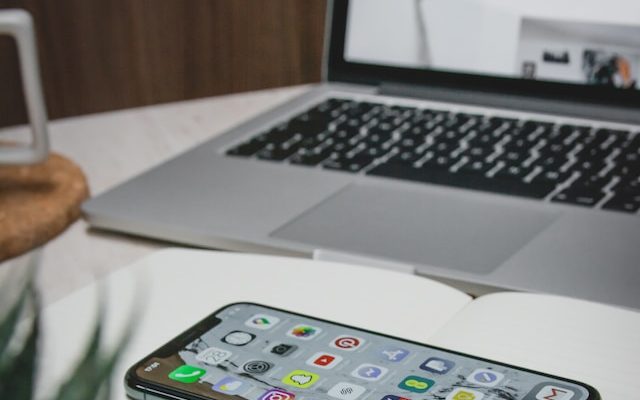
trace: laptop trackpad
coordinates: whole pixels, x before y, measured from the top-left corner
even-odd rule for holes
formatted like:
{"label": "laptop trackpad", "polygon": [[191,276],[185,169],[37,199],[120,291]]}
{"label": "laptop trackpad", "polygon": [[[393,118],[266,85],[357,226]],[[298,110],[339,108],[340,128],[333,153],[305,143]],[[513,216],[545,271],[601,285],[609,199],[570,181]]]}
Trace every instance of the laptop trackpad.
{"label": "laptop trackpad", "polygon": [[509,202],[497,202],[478,196],[473,197],[405,187],[390,188],[369,184],[352,184],[315,207],[273,232],[273,236],[318,247],[392,259],[411,264],[421,264],[458,269],[464,271],[483,274],[489,273],[526,244],[556,218],[557,214],[534,207],[519,206]]}

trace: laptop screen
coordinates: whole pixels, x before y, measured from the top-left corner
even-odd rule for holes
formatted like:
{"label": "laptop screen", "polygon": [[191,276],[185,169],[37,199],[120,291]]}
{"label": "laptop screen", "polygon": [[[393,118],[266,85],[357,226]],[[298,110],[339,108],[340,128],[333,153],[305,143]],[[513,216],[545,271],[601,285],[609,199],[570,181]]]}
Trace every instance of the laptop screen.
{"label": "laptop screen", "polygon": [[532,81],[541,81],[633,91],[640,90],[640,0],[384,0],[352,0],[348,3],[342,60],[348,64],[467,74]]}

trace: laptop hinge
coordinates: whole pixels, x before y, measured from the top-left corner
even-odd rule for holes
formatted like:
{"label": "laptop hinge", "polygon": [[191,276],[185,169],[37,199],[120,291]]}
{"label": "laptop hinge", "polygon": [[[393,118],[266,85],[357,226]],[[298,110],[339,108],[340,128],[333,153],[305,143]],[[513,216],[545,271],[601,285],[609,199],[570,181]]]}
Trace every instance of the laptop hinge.
{"label": "laptop hinge", "polygon": [[640,111],[636,109],[576,102],[557,99],[531,97],[479,91],[465,90],[436,86],[418,86],[393,83],[382,83],[379,88],[379,93],[385,95],[407,97],[461,104],[476,105],[524,111],[602,120],[623,123],[640,124]]}

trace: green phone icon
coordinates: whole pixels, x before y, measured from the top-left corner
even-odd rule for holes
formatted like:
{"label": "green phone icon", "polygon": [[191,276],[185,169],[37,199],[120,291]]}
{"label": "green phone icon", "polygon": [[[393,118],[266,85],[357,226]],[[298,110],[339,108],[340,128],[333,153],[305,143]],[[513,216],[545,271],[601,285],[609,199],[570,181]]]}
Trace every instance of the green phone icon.
{"label": "green phone icon", "polygon": [[184,383],[193,383],[197,381],[201,377],[206,374],[206,370],[194,366],[188,365],[182,365],[170,373],[168,377],[173,380]]}

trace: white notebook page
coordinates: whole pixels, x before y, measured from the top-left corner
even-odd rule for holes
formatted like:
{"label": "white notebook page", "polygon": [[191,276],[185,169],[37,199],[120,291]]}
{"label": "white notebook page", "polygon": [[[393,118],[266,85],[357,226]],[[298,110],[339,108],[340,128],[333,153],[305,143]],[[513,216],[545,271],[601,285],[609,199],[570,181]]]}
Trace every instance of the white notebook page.
{"label": "white notebook page", "polygon": [[[177,249],[158,252],[129,267],[120,270],[107,278],[110,331],[108,337],[114,338],[131,310],[136,274],[144,279],[145,314],[137,329],[137,334],[115,373],[113,399],[125,399],[122,381],[127,368],[181,332],[222,306],[234,302],[247,301],[261,303],[384,333],[420,341],[432,335],[472,300],[468,295],[440,283],[406,274],[379,269],[301,259],[206,251]],[[92,286],[79,291],[47,308],[45,314],[45,339],[38,393],[41,399],[69,369],[85,343],[95,310],[96,287]]]}
{"label": "white notebook page", "polygon": [[519,293],[500,293],[480,297],[472,302],[441,330],[428,340],[431,344],[580,381],[595,387],[605,400],[628,399],[640,399],[640,313],[595,303],[554,296]]}

